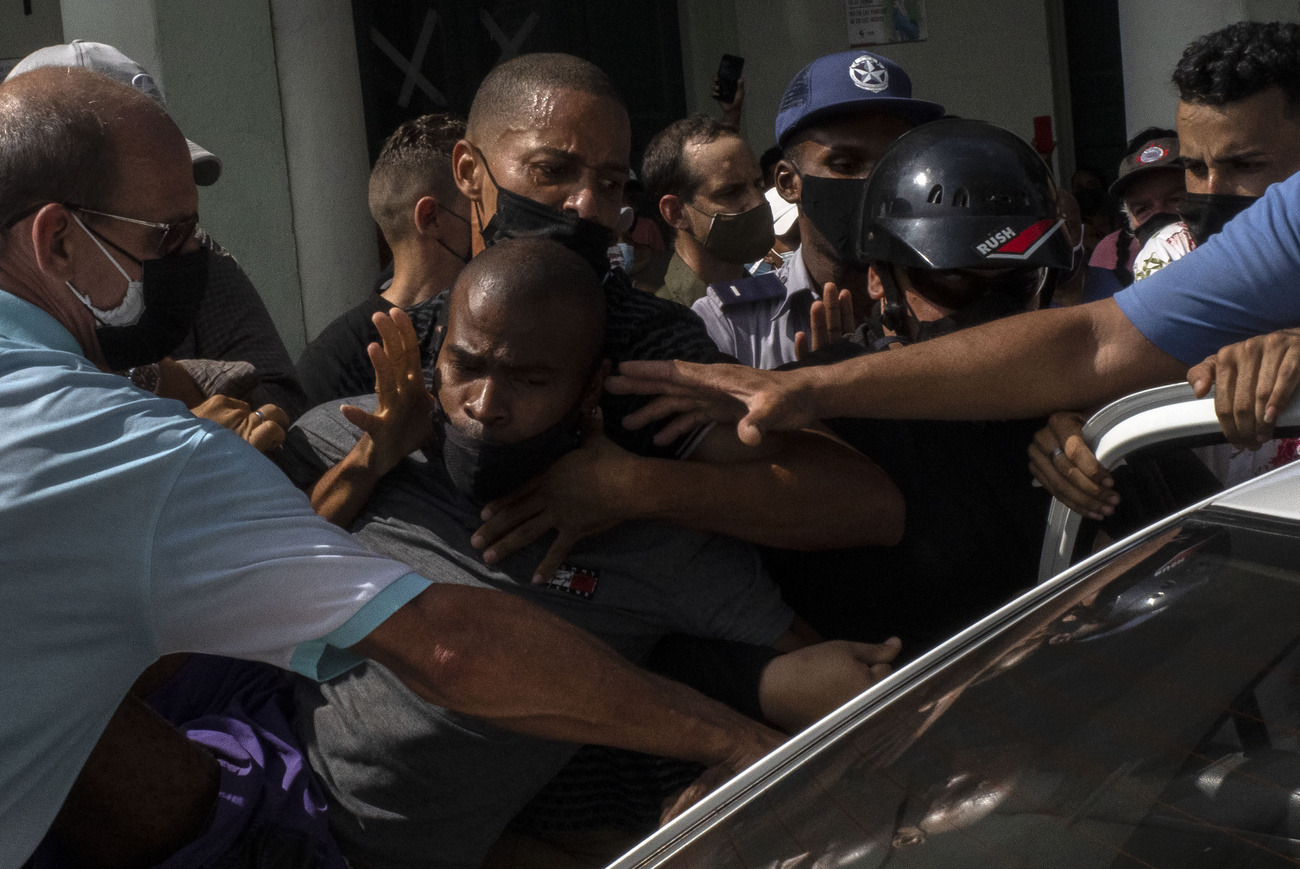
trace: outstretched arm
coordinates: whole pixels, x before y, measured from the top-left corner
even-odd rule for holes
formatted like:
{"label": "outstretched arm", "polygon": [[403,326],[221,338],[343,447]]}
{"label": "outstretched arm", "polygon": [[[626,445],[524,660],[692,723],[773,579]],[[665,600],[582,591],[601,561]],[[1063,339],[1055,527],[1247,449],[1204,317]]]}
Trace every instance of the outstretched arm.
{"label": "outstretched arm", "polygon": [[1005,419],[1045,415],[1056,410],[1094,406],[1136,390],[1182,379],[1188,367],[1156,347],[1137,330],[1112,299],[1085,305],[1026,313],[897,350],[864,356],[829,366],[810,367],[788,372],[768,372],[737,366],[704,366],[678,362],[628,362],[606,383],[611,392],[663,395],[624,421],[633,428],[676,413],[679,417],[660,434],[671,438],[708,420],[737,423],[738,437],[747,444],[761,443],[763,432],[802,429],[815,420],[839,417],[947,419]]}
{"label": "outstretched arm", "polygon": [[351,650],[391,668],[412,690],[431,703],[488,720],[502,727],[543,738],[613,746],[738,770],[780,744],[780,735],[683,686],[636,668],[599,640],[511,595],[491,590],[447,584],[431,586],[387,619]]}
{"label": "outstretched arm", "polygon": [[595,425],[583,447],[560,459],[544,474],[483,511],[485,521],[472,540],[490,564],[497,562],[553,529],[558,535],[537,571],[534,581],[548,581],[576,542],[628,519],[655,519],[764,544],[807,550],[897,543],[903,532],[904,504],[898,488],[876,464],[828,434],[816,431],[782,433],[753,448],[741,444],[730,427],[710,430],[687,461],[640,457],[616,446]]}

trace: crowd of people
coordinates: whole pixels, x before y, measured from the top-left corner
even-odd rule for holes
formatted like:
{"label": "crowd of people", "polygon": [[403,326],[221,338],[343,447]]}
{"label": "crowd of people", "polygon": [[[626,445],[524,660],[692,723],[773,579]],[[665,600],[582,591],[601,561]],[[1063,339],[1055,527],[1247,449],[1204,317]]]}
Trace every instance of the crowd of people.
{"label": "crowd of people", "polygon": [[[808,62],[781,95],[773,147],[760,156],[738,131],[744,84],[716,117],[692,114],[655,135],[634,167],[628,109],[607,74],[564,54],[525,54],[498,66],[481,83],[467,117],[423,115],[393,130],[372,168],[368,204],[393,258],[363,301],[320,332],[293,366],[255,289],[234,258],[199,227],[197,185],[220,183],[221,159],[182,135],[147,71],[109,45],[79,41],[30,54],[0,86],[0,649],[0,867],[597,867],[781,742],[1033,584],[1051,496],[1090,518],[1102,541],[1296,456],[1296,443],[1271,434],[1300,377],[1300,297],[1287,293],[1300,265],[1300,25],[1238,23],[1194,41],[1176,67],[1177,129],[1143,129],[1113,174],[1081,169],[1066,189],[1030,145],[1008,131],[915,96],[905,70],[870,51],[839,52]],[[1214,398],[1230,447],[1157,456],[1142,474],[1102,469],[1081,435],[1089,411],[1132,390],[1184,380]]]}

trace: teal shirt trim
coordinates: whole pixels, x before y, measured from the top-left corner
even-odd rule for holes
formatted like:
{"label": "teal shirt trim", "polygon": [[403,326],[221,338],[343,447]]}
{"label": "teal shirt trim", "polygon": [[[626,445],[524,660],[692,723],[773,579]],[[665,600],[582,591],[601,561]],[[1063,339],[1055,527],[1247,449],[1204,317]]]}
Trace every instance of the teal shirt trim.
{"label": "teal shirt trim", "polygon": [[290,665],[292,670],[316,681],[327,681],[362,663],[366,659],[348,650],[354,645],[368,635],[395,612],[431,585],[430,581],[415,573],[408,573],[391,583],[364,605],[343,624],[324,637],[299,645],[294,651]]}

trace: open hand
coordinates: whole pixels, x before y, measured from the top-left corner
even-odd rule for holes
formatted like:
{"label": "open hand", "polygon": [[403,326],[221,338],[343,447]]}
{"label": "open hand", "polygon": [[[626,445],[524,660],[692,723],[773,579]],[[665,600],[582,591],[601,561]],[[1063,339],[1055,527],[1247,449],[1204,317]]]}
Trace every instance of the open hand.
{"label": "open hand", "polygon": [[1253,451],[1272,438],[1277,417],[1290,401],[1300,383],[1300,330],[1287,329],[1256,337],[1223,348],[1189,370],[1187,378],[1198,398],[1203,398],[1213,385],[1215,410],[1226,438],[1230,443]]}
{"label": "open hand", "polygon": [[370,460],[377,474],[381,475],[395,467],[406,456],[424,446],[432,435],[431,413],[434,400],[425,385],[417,335],[408,316],[398,307],[388,313],[376,312],[372,319],[380,333],[382,343],[372,343],[366,348],[375,369],[377,405],[373,414],[351,405],[342,406],[341,411],[345,418],[364,432],[372,442]]}
{"label": "open hand", "polygon": [[740,365],[690,363],[678,361],[629,361],[620,364],[618,374],[605,380],[605,388],[611,393],[655,395],[661,396],[623,419],[622,424],[629,429],[636,429],[669,416],[675,417],[653,438],[656,444],[665,445],[709,422],[736,424],[738,438],[748,446],[759,446],[764,431],[802,430],[817,420],[810,397],[812,380],[817,376],[815,368],[786,372],[767,371]]}
{"label": "open hand", "polygon": [[795,336],[795,359],[802,360],[808,353],[820,350],[850,335],[857,326],[851,291],[838,289],[834,283],[828,282],[823,287],[823,297],[810,305],[811,333],[797,332]]}

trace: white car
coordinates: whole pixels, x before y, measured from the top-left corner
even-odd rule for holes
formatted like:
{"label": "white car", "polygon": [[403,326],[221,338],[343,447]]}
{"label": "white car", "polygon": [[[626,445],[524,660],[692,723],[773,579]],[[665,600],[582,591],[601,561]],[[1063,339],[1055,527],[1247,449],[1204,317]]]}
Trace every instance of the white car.
{"label": "white car", "polygon": [[[621,858],[613,866],[787,869],[855,867],[1050,867],[1054,869],[1295,866],[1300,863],[1300,467],[1298,462],[1190,507],[1065,571],[1077,526],[1065,510],[1055,509],[1043,566],[1054,576],[800,734]],[[1133,451],[1161,440],[1201,441],[1218,428],[1210,401],[1192,401],[1186,387],[1141,393],[1105,410],[1091,433],[1103,461],[1112,467]],[[1300,422],[1299,403],[1282,418],[1282,426]]]}

